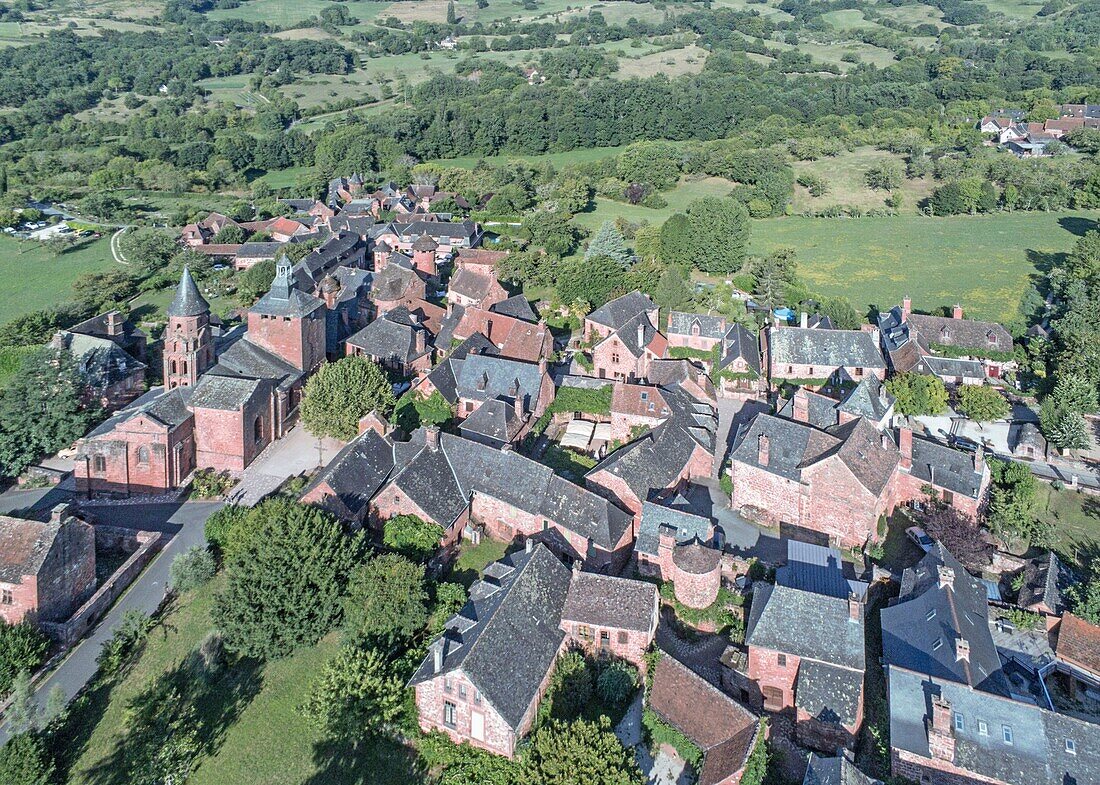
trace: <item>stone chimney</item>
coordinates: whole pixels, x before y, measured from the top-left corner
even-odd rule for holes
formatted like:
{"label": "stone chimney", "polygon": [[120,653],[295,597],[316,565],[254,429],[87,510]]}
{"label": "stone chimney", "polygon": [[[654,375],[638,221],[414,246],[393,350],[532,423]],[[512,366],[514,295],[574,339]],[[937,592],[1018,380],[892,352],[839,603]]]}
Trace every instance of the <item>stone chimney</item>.
{"label": "stone chimney", "polygon": [[435,643],[432,648],[433,652],[433,673],[439,673],[442,669],[443,665],[445,641],[445,636]]}
{"label": "stone chimney", "polygon": [[898,430],[899,449],[901,456],[901,465],[903,469],[911,469],[912,465],[912,444],[913,436],[911,428],[906,425],[901,425]]}
{"label": "stone chimney", "polygon": [[933,696],[932,701],[932,707],[931,726],[928,732],[929,750],[933,758],[950,762],[954,762],[955,752],[955,740],[953,734],[951,705],[946,700],[939,696]]}
{"label": "stone chimney", "polygon": [[490,317],[486,321],[486,337],[492,340],[493,321]]}
{"label": "stone chimney", "polygon": [[111,336],[117,336],[123,333],[124,320],[121,313],[115,309],[106,314],[106,326],[107,334]]}
{"label": "stone chimney", "polygon": [[639,350],[644,349],[645,345],[645,327],[643,323],[639,323],[637,329],[637,343]]}
{"label": "stone chimney", "polygon": [[675,529],[667,524],[663,524],[659,526],[658,537],[658,554],[659,558],[671,557],[671,550],[675,547]]}
{"label": "stone chimney", "polygon": [[976,450],[974,456],[974,468],[975,474],[981,475],[984,473],[985,463],[985,451],[984,446],[979,445]]}
{"label": "stone chimney", "polygon": [[513,400],[514,413],[517,419],[521,421],[525,418],[525,410],[524,397],[521,395],[516,395]]}
{"label": "stone chimney", "polygon": [[770,444],[769,437],[764,434],[759,435],[758,450],[758,462],[760,466],[768,467],[770,454]]}
{"label": "stone chimney", "polygon": [[59,503],[51,509],[50,519],[51,523],[59,524],[65,520],[70,515],[71,505],[68,503]]}
{"label": "stone chimney", "polygon": [[548,369],[548,362],[546,357],[540,357],[538,364],[540,374],[545,374]]}
{"label": "stone chimney", "polygon": [[381,436],[386,436],[389,430],[389,424],[387,420],[379,414],[375,409],[360,418],[358,422],[358,433],[362,434],[371,429]]}
{"label": "stone chimney", "polygon": [[808,316],[807,312],[803,311],[800,314],[800,328],[805,329],[808,327]]}
{"label": "stone chimney", "polygon": [[792,403],[794,419],[801,422],[809,423],[809,403],[809,395],[804,390],[799,389],[792,395]]}
{"label": "stone chimney", "polygon": [[939,566],[937,570],[938,580],[938,584],[940,588],[949,589],[953,590],[955,575],[955,571],[951,568],[943,566]]}
{"label": "stone chimney", "polygon": [[854,594],[850,594],[848,599],[849,621],[853,623],[857,623],[861,620],[862,612],[862,605]]}
{"label": "stone chimney", "polygon": [[963,309],[961,304],[957,303],[953,306],[952,315],[952,319],[960,320],[964,318],[963,313]]}
{"label": "stone chimney", "polygon": [[526,553],[531,553],[534,549],[536,542],[534,538],[528,537],[525,541],[524,545]]}
{"label": "stone chimney", "polygon": [[426,349],[426,331],[422,329],[414,328],[414,344],[415,350],[419,353],[423,353]]}
{"label": "stone chimney", "polygon": [[884,450],[889,450],[892,446],[892,441],[888,433],[884,432],[880,436],[881,445]]}
{"label": "stone chimney", "polygon": [[902,304],[902,308],[901,310],[903,319],[908,319],[912,311],[911,306],[911,297],[907,294],[903,299]]}
{"label": "stone chimney", "polygon": [[961,638],[956,641],[955,647],[956,649],[956,662],[970,662],[970,646],[968,640]]}
{"label": "stone chimney", "polygon": [[426,445],[430,450],[434,451],[438,450],[440,443],[440,429],[435,426],[430,426],[425,429],[425,437]]}

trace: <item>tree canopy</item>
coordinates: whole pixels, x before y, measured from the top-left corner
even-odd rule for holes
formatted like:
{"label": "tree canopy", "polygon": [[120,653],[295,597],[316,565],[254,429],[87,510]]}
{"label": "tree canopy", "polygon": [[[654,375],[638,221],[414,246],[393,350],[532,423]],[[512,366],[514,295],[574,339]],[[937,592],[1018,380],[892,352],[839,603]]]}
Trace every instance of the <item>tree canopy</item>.
{"label": "tree canopy", "polygon": [[307,381],[301,405],[302,421],[314,436],[328,436],[348,441],[357,434],[359,419],[374,410],[387,417],[392,413],[395,403],[392,386],[382,368],[372,360],[358,356],[349,356],[324,365]]}

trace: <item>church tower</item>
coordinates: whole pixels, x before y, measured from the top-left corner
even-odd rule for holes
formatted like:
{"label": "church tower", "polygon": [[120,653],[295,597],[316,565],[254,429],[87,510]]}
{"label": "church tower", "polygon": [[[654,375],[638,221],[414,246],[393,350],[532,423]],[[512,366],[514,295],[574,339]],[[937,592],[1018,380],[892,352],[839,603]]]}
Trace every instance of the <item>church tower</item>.
{"label": "church tower", "polygon": [[214,345],[210,321],[209,305],[202,296],[187,267],[185,267],[174,298],[167,309],[168,323],[164,338],[163,361],[163,377],[166,390],[182,386],[194,386],[201,375],[215,363]]}

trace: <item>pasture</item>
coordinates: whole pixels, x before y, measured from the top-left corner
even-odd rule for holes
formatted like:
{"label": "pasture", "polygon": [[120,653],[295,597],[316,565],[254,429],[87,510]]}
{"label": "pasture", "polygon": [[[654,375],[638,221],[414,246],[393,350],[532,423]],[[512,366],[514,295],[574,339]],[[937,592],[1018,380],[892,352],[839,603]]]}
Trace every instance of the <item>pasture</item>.
{"label": "pasture", "polygon": [[65,253],[57,254],[36,241],[20,241],[0,235],[0,323],[35,310],[47,308],[70,298],[71,285],[78,277],[86,273],[104,271],[114,266],[107,237]]}
{"label": "pasture", "polygon": [[[817,212],[833,205],[847,205],[857,207],[863,210],[882,209],[888,192],[870,189],[865,182],[865,174],[874,164],[889,160],[895,161],[904,171],[904,161],[902,156],[868,147],[842,153],[838,156],[811,161],[800,161],[792,163],[796,176],[807,174],[818,176],[828,183],[828,192],[821,197],[813,197],[806,188],[796,184],[790,212],[797,215],[809,211]],[[914,180],[904,179],[900,191],[903,201],[901,209],[902,214],[917,214],[919,202],[929,196],[934,185],[930,177]]]}

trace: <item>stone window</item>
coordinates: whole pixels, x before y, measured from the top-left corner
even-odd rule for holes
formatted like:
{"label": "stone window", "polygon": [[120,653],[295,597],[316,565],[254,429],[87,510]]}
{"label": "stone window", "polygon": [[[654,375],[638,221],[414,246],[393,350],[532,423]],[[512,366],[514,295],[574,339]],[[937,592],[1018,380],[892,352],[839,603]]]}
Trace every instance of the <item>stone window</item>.
{"label": "stone window", "polygon": [[1074,740],[1067,738],[1065,741],[1065,751],[1069,754],[1076,755],[1076,745]]}
{"label": "stone window", "polygon": [[858,367],[854,368],[854,376],[857,377],[861,377],[863,374],[863,368],[861,367]]}
{"label": "stone window", "polygon": [[475,704],[480,705],[482,701],[481,694],[479,690],[475,689],[474,691],[474,695],[473,699]]}
{"label": "stone window", "polygon": [[450,701],[444,701],[444,723],[447,727],[454,728],[456,727],[456,704]]}
{"label": "stone window", "polygon": [[460,698],[464,700],[467,698],[467,687],[463,684],[458,684],[458,693]]}
{"label": "stone window", "polygon": [[14,605],[14,600],[12,589],[2,589],[0,592],[0,604],[7,605]]}
{"label": "stone window", "polygon": [[607,630],[600,630],[600,648],[608,648],[610,645],[610,632]]}
{"label": "stone window", "polygon": [[180,360],[180,373],[185,374],[188,372],[187,367],[187,360]]}
{"label": "stone window", "polygon": [[965,721],[963,715],[959,712],[954,712],[954,726],[956,731],[965,731]]}
{"label": "stone window", "polygon": [[592,632],[590,628],[586,625],[577,625],[577,636],[583,640],[589,640],[592,636]]}
{"label": "stone window", "polygon": [[174,359],[170,361],[170,371],[173,375],[177,373],[177,363]]}
{"label": "stone window", "polygon": [[106,470],[106,460],[104,456],[100,455],[96,455],[93,459],[93,470],[97,473],[104,473]]}
{"label": "stone window", "polygon": [[628,633],[624,631],[619,631],[617,635],[617,640],[619,644],[627,644],[629,639]]}
{"label": "stone window", "polygon": [[140,465],[148,465],[150,458],[149,447],[143,446],[137,450],[137,463]]}
{"label": "stone window", "polygon": [[787,663],[786,659],[786,655],[782,653],[777,655],[777,664],[781,667],[785,667]]}
{"label": "stone window", "polygon": [[988,736],[988,725],[986,721],[980,719],[977,721],[978,731],[979,735]]}
{"label": "stone window", "polygon": [[444,687],[445,691],[450,692],[452,691],[453,687],[452,681],[450,677],[444,677]]}
{"label": "stone window", "polygon": [[942,493],[942,500],[945,505],[950,506],[953,504],[953,493],[945,489]]}
{"label": "stone window", "polygon": [[1003,739],[1005,744],[1009,745],[1013,745],[1013,732],[1011,726],[1007,725],[1002,725],[1002,733]]}
{"label": "stone window", "polygon": [[617,353],[612,353],[611,356],[611,362],[614,364],[618,364],[620,361],[620,355]]}
{"label": "stone window", "polygon": [[254,421],[254,439],[257,444],[263,440],[264,432],[262,418],[258,415]]}

